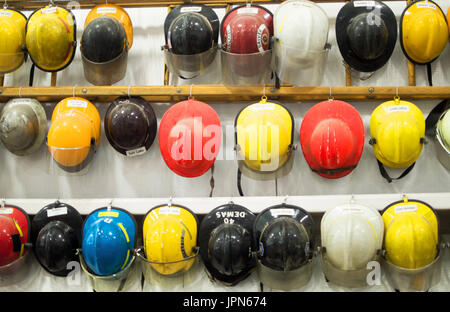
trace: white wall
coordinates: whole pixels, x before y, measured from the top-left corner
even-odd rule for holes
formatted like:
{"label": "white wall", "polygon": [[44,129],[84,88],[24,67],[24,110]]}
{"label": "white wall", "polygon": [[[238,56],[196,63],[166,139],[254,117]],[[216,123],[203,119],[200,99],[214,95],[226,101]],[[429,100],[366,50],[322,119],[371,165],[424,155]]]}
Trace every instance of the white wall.
{"label": "white wall", "polygon": [[[168,169],[161,157],[157,140],[145,155],[128,159],[114,151],[103,134],[98,153],[87,174],[80,176],[57,176],[49,173],[50,156],[44,145],[37,153],[26,157],[15,157],[4,148],[0,148],[0,197],[6,198],[8,202],[23,204],[29,212],[34,213],[51,200],[58,198],[72,199],[76,208],[86,214],[97,204],[104,206],[109,198],[123,198],[117,202],[121,206],[142,215],[156,203],[145,198],[153,197],[164,199],[173,196],[176,203],[178,197],[196,197],[187,202],[202,208],[189,207],[204,213],[219,204],[214,200],[201,201],[198,197],[208,197],[210,172],[199,178],[191,179],[179,177]],[[327,180],[311,172],[301,153],[299,138],[299,131],[302,118],[315,102],[284,103],[292,112],[295,118],[295,143],[298,147],[294,157],[294,166],[290,174],[278,180],[278,193],[274,181],[254,181],[243,176],[242,185],[245,194],[251,196],[300,196],[315,196],[295,198],[294,202],[312,211],[323,211],[330,206],[334,199],[324,195],[340,195],[361,194],[358,198],[381,209],[391,200],[399,200],[402,193],[430,193],[420,195],[442,208],[450,208],[450,173],[441,166],[436,157],[433,142],[427,144],[413,171],[403,180],[389,184],[380,176],[377,164],[368,140],[370,114],[381,101],[351,102],[363,116],[366,132],[366,144],[360,163],[351,175],[337,180]],[[134,45],[130,52],[126,78],[116,85],[162,85],[164,61],[160,46],[164,44],[163,23],[167,12],[166,8],[127,9],[134,23]],[[334,25],[336,16],[343,3],[337,4],[319,4],[326,10],[330,20],[329,41],[332,45],[322,86],[345,86],[344,66],[335,40]],[[390,62],[367,81],[355,81],[354,85],[381,86],[407,86],[407,62],[398,43]],[[223,197],[223,203],[233,196],[238,196],[236,184],[236,160],[217,160],[215,166],[215,185],[214,196]],[[35,264],[35,275],[20,285],[3,290],[90,290],[84,276],[80,286],[68,288],[65,281],[51,276]],[[58,74],[58,85],[82,86],[89,85],[85,80],[78,46],[74,61],[68,68]],[[189,290],[221,291],[230,290],[258,290],[258,283],[255,274],[236,289],[225,288],[210,282],[202,271],[202,276]],[[433,65],[433,78],[436,86],[449,86],[450,51],[449,46]],[[232,126],[236,115],[247,103],[210,103],[219,115],[224,126]],[[19,71],[6,77],[5,86],[28,86],[29,62]],[[320,291],[340,290],[326,286],[318,266],[313,280],[305,290]],[[283,199],[261,197],[244,200],[254,211],[259,211],[272,203]],[[74,10],[78,25],[77,37],[80,41],[83,30],[83,26],[88,10]],[[36,70],[35,86],[50,86],[50,75]],[[416,103],[426,116],[438,101],[417,101]],[[159,121],[171,103],[152,103]],[[399,18],[405,6],[405,1],[387,3]],[[427,85],[425,67],[417,67],[417,85]],[[173,82],[181,84],[221,83],[212,75],[194,82]],[[233,135],[225,136],[223,149],[230,152],[234,146]],[[436,290],[448,289],[450,280],[448,275],[444,275],[443,281]],[[108,104],[95,102],[103,119]],[[56,103],[44,103],[49,118]],[[449,0],[438,0],[446,13],[449,6]],[[388,290],[384,280],[382,286],[370,290]],[[224,16],[225,9],[216,9],[220,19]],[[337,196],[338,201],[347,201],[348,196]],[[128,206],[126,198],[144,198],[131,201]],[[104,200],[80,201],[76,199],[99,199]],[[276,5],[267,5],[271,10],[275,11]],[[146,285],[146,290],[155,289]]]}

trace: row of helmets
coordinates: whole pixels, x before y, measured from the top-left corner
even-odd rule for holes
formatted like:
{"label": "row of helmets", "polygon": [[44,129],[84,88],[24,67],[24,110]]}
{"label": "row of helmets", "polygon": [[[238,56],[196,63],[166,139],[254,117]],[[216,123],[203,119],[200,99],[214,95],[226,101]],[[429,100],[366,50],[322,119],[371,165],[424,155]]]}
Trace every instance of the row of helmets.
{"label": "row of helmets", "polygon": [[[217,53],[219,33],[222,41],[221,52],[224,80],[236,83],[263,83],[273,65],[278,78],[283,82],[294,84],[320,84],[329,50],[328,37],[329,22],[326,12],[313,2],[305,0],[290,0],[284,2],[278,7],[274,16],[268,9],[252,4],[238,6],[229,11],[220,24],[217,14],[209,7],[199,4],[187,4],[176,7],[167,16],[164,23],[165,44],[163,48],[169,70],[182,78],[193,78],[204,72],[213,62]],[[55,72],[63,69],[71,63],[76,49],[76,21],[70,10],[55,5],[36,10],[27,20],[20,12],[5,8],[0,13],[1,37],[4,44],[0,46],[0,75],[17,69],[29,54],[35,66],[45,71]],[[373,72],[384,66],[392,55],[397,39],[397,21],[391,9],[380,1],[354,1],[346,3],[336,18],[336,38],[343,59],[350,67],[359,72]],[[98,5],[88,13],[81,41],[81,51],[85,77],[91,83],[97,85],[109,85],[122,80],[126,72],[128,52],[133,42],[133,27],[130,17],[120,6],[110,4]],[[430,64],[445,50],[449,36],[448,23],[441,8],[430,0],[422,0],[411,3],[404,11],[400,23],[400,42],[404,53],[408,59],[416,64],[429,65],[429,80],[432,85]],[[30,76],[31,86],[34,66]]]}
{"label": "row of helmets", "polygon": [[[104,119],[104,127],[107,139],[115,150],[127,156],[136,156],[144,153],[151,147],[158,131],[159,145],[161,154],[168,167],[177,174],[186,177],[199,177],[212,167],[218,155],[222,141],[222,131],[220,119],[215,110],[206,103],[191,98],[173,105],[164,113],[157,132],[157,119],[151,105],[141,97],[129,97],[123,96],[110,103]],[[56,105],[51,118],[51,125],[47,134],[47,118],[43,107],[37,100],[21,98],[9,100],[0,114],[0,139],[8,150],[17,155],[26,155],[37,151],[45,140],[51,155],[59,167],[68,172],[79,172],[91,162],[99,144],[101,133],[101,122],[98,110],[92,103],[83,98],[71,97],[63,100]],[[437,157],[444,167],[450,170],[450,108],[446,100],[439,104],[429,115],[426,122],[421,110],[414,104],[396,97],[392,100],[382,103],[373,111],[370,120],[370,143],[377,159],[381,175],[390,182],[395,179],[390,177],[385,167],[405,168],[401,178],[410,172],[421,154],[425,140],[426,127],[429,136],[436,141]],[[362,155],[365,139],[364,124],[358,111],[348,103],[330,98],[313,106],[304,116],[300,130],[300,141],[303,154],[312,171],[323,177],[333,179],[346,176],[355,169]],[[279,103],[269,102],[264,95],[260,102],[249,104],[239,112],[235,120],[235,148],[239,166],[239,173],[257,179],[271,179],[285,175],[290,171],[293,162],[294,140],[294,117],[286,107]]]}
{"label": "row of helmets", "polygon": [[[57,72],[69,66],[75,55],[77,43],[76,32],[76,18],[68,8],[50,5],[33,12],[28,19],[21,13],[13,9],[8,9],[6,4],[0,12],[0,36],[2,44],[0,46],[0,74],[10,73],[19,68],[26,60],[29,54],[33,64],[30,76],[30,87],[33,83],[34,66],[46,72]],[[87,80],[93,84],[109,85],[121,80],[125,76],[127,65],[127,56],[133,42],[133,27],[129,15],[120,6],[109,4],[99,5],[89,12],[85,22],[85,27],[81,41],[81,52],[85,76]]]}
{"label": "row of helmets", "polygon": [[2,283],[13,283],[26,274],[26,257],[31,246],[39,263],[50,273],[57,276],[67,276],[71,269],[68,265],[71,261],[79,261],[94,290],[118,291],[127,289],[136,279],[136,258],[141,262],[143,275],[149,284],[174,285],[181,282],[185,285],[194,279],[201,259],[211,280],[232,286],[245,279],[256,269],[262,283],[271,288],[285,290],[297,289],[307,284],[312,275],[314,257],[320,255],[326,280],[335,284],[347,287],[363,287],[371,285],[369,276],[371,261],[383,262],[387,278],[395,290],[425,291],[439,282],[442,248],[449,247],[440,241],[437,216],[431,206],[418,200],[409,200],[404,196],[403,200],[388,205],[381,214],[376,209],[355,202],[339,205],[327,211],[320,222],[321,242],[318,247],[314,220],[308,212],[300,207],[284,203],[267,208],[257,215],[246,208],[231,202],[216,208],[206,215],[200,224],[198,217],[189,209],[171,202],[151,208],[144,218],[142,226],[142,247],[138,246],[138,228],[134,217],[127,211],[110,205],[91,212],[84,221],[76,209],[69,205],[58,201],[42,208],[31,221],[26,212],[18,207],[4,203],[0,211],[0,274]]}
{"label": "row of helmets", "polygon": [[[180,6],[171,11],[166,19],[164,26],[166,41],[166,61],[170,70],[182,78],[192,78],[203,72],[213,61],[220,31],[222,66],[224,80],[236,83],[263,83],[272,67],[280,81],[297,85],[320,85],[330,46],[328,42],[329,20],[325,10],[313,2],[305,0],[288,0],[278,6],[274,15],[268,9],[252,4],[238,6],[228,12],[219,26],[218,17],[211,8],[194,4]],[[398,30],[396,17],[391,9],[381,1],[363,1],[353,0],[346,3],[339,12],[336,19],[336,39],[341,54],[345,62],[356,72],[371,73],[383,67],[391,57],[397,41]],[[443,52],[449,39],[449,26],[450,12],[446,16],[440,7],[430,0],[414,1],[404,9],[400,22],[400,42],[405,56],[415,64],[429,66],[429,79],[431,84],[431,63]]]}

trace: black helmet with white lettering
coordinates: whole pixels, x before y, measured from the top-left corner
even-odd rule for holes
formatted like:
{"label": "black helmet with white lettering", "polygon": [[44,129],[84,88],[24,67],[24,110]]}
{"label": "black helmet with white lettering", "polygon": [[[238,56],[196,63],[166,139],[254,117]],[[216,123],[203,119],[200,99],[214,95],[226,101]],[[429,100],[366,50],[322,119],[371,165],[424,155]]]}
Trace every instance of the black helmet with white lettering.
{"label": "black helmet with white lettering", "polygon": [[211,277],[227,285],[235,285],[250,275],[256,264],[256,259],[253,252],[255,249],[252,239],[253,233],[252,227],[256,217],[251,211],[244,207],[233,203],[229,203],[218,207],[211,211],[203,220],[200,227],[199,238],[200,253],[203,261]]}

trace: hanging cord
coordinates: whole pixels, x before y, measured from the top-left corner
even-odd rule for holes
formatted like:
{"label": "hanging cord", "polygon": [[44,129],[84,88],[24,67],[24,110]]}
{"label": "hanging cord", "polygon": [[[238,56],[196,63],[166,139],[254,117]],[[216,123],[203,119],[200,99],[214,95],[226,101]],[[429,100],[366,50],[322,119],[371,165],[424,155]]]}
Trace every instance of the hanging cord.
{"label": "hanging cord", "polygon": [[432,76],[432,72],[431,63],[428,63],[427,66],[427,74],[429,85],[429,86],[433,86]]}
{"label": "hanging cord", "polygon": [[34,76],[35,68],[35,64],[33,63],[32,67],[31,65],[29,80],[29,86],[32,87],[33,85]]}
{"label": "hanging cord", "polygon": [[278,196],[278,180],[279,179],[275,178],[275,195]]}
{"label": "hanging cord", "polygon": [[3,9],[6,10],[7,10],[8,7],[7,0],[4,1]]}
{"label": "hanging cord", "polygon": [[436,129],[436,125],[439,120],[439,119],[443,112],[449,108],[450,108],[450,106],[447,100],[443,100],[443,101],[439,103],[436,107],[434,107],[427,117],[426,120],[426,135],[430,137],[434,137],[436,133],[435,131]]}
{"label": "hanging cord", "polygon": [[214,163],[211,168],[211,173],[210,186],[211,188],[209,197],[212,197],[215,184],[214,175]]}
{"label": "hanging cord", "polygon": [[244,196],[242,189],[241,183],[241,179],[242,173],[240,169],[238,167],[237,176],[237,185],[239,193],[240,196]]}

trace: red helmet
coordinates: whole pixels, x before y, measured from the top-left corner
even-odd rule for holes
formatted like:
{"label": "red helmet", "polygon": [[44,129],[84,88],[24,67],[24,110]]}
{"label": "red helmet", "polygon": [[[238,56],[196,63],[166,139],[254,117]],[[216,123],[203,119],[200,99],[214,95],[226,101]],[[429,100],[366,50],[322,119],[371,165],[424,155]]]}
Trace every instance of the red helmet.
{"label": "red helmet", "polygon": [[25,211],[20,208],[12,206],[5,206],[5,208],[0,208],[0,267],[10,264],[26,254],[26,249],[24,248],[24,244],[29,242],[29,232],[30,228],[29,223],[29,218]]}
{"label": "red helmet", "polygon": [[273,17],[271,12],[264,8],[256,5],[247,6],[243,5],[235,8],[227,13],[222,21],[221,32],[221,38],[224,50],[228,52],[239,54],[247,54],[267,51],[270,46],[270,39],[273,35]]}
{"label": "red helmet", "polygon": [[186,177],[198,177],[205,173],[213,164],[220,149],[222,132],[219,118],[214,109],[205,103],[191,99],[177,103],[169,108],[162,118],[158,134],[161,153],[163,158],[170,169],[179,175]]}
{"label": "red helmet", "polygon": [[360,115],[356,109],[346,102],[334,100],[320,102],[312,107],[306,114],[303,120],[300,131],[300,140],[304,156],[311,169],[322,177],[333,179],[342,177],[347,175],[355,168],[361,157],[364,145],[364,126]]}

